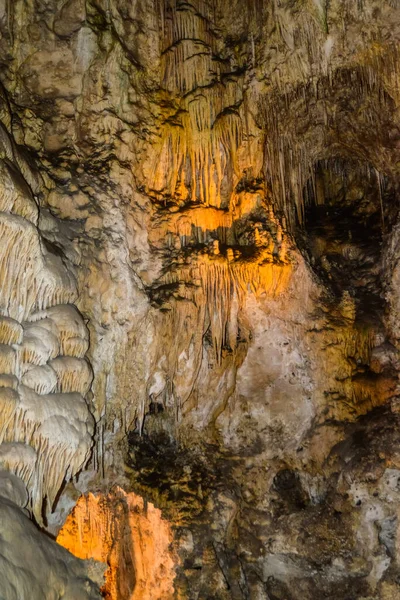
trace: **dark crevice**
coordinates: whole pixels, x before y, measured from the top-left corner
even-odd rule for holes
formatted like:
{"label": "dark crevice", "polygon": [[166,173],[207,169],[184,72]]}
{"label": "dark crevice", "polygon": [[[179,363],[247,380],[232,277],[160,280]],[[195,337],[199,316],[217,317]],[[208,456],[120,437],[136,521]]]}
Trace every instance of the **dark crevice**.
{"label": "dark crevice", "polygon": [[385,304],[383,289],[381,257],[386,238],[386,232],[390,230],[398,211],[397,191],[393,183],[383,177],[370,165],[360,161],[331,159],[317,162],[314,169],[314,177],[309,180],[304,191],[305,215],[304,228],[298,228],[298,244],[314,272],[334,297],[340,301],[345,291],[355,301],[357,322],[368,323],[372,320],[382,320]]}

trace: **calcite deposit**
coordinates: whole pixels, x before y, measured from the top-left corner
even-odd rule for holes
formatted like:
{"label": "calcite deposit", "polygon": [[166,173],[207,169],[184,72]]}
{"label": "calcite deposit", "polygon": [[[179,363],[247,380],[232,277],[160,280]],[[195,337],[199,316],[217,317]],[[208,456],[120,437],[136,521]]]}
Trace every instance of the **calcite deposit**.
{"label": "calcite deposit", "polygon": [[119,488],[115,488],[112,493],[106,496],[89,494],[79,500],[57,537],[57,542],[81,559],[92,559],[108,565],[103,590],[104,597],[110,600],[117,598],[129,598],[133,600],[160,600],[173,597],[176,559],[171,549],[173,536],[170,525],[162,518],[160,510],[133,493],[128,494]]}
{"label": "calcite deposit", "polygon": [[[321,600],[397,600],[400,596],[399,463],[400,275],[399,266],[400,64],[400,2],[396,0],[0,0],[0,598],[4,600],[91,599],[107,593],[110,600]],[[58,536],[58,547],[46,536]]]}
{"label": "calcite deposit", "polygon": [[[1,598],[9,600],[20,600],[24,598],[40,598],[44,600],[52,600],[56,598],[62,598],[66,600],[96,600],[100,598],[99,590],[105,565],[101,563],[92,563],[78,560],[55,542],[42,534],[14,502],[8,500],[1,485],[0,512],[0,561],[1,583]],[[1,484],[4,478],[0,477]],[[98,581],[94,584],[93,579]]]}

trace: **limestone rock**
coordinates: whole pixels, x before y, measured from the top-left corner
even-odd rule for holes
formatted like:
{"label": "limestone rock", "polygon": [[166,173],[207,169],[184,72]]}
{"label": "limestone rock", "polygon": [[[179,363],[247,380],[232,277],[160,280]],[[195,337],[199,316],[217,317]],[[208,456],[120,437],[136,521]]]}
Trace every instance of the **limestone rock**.
{"label": "limestone rock", "polygon": [[1,591],[2,597],[8,600],[46,600],[52,598],[56,598],[68,600],[95,600],[100,598],[99,589],[87,576],[88,568],[83,561],[78,560],[48,537],[42,535],[32,522],[28,518],[17,506],[4,497],[0,496],[0,555]]}
{"label": "limestone rock", "polygon": [[[45,511],[62,510],[93,491],[105,499],[115,484],[128,496],[136,492],[162,510],[174,533],[176,579],[164,598],[303,600],[383,600],[394,597],[399,575],[397,509],[400,316],[399,283],[400,9],[396,0],[260,0],[18,0],[0,3],[0,57],[0,467],[26,486],[30,515],[46,528]],[[130,558],[123,553],[119,559],[127,581],[120,594],[135,593]]]}

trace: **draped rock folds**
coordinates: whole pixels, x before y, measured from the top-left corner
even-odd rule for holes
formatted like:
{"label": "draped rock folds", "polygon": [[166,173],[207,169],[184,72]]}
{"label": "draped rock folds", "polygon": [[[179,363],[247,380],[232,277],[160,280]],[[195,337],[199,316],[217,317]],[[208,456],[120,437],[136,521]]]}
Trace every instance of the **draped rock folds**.
{"label": "draped rock folds", "polygon": [[18,165],[19,151],[10,136],[3,130],[4,144],[12,147],[13,161],[6,157],[0,160],[1,183],[0,190],[0,266],[2,282],[0,296],[0,399],[1,407],[0,430],[0,466],[25,484],[27,496],[25,502],[39,524],[43,524],[44,502],[50,511],[64,481],[76,475],[88,460],[92,443],[94,423],[85,398],[92,381],[92,371],[84,356],[88,348],[89,336],[81,316],[73,304],[77,297],[75,278],[61,259],[47,250],[38,228],[39,209],[33,194]]}
{"label": "draped rock folds", "polygon": [[[18,486],[21,482],[17,477],[7,474],[8,481],[12,487],[12,495],[6,488],[6,479],[1,472],[0,480],[0,552],[1,594],[8,600],[20,600],[24,598],[41,598],[45,600],[56,597],[68,600],[96,600],[100,598],[99,587],[88,578],[89,570],[93,579],[101,580],[102,565],[96,566],[78,559],[47,537],[43,535],[20,509],[16,504],[27,502]],[[19,500],[15,491],[20,490]]]}

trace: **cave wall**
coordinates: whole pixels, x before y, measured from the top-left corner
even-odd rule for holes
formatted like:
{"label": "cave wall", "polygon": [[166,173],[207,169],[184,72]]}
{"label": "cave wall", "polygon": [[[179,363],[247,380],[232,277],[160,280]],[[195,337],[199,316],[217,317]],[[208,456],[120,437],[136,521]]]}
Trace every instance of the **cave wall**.
{"label": "cave wall", "polygon": [[[76,280],[62,253],[41,235],[41,230],[57,227],[55,220],[45,212],[41,213],[38,204],[41,178],[18,147],[6,125],[10,124],[11,114],[3,96],[2,109],[0,165],[1,175],[0,213],[1,233],[0,266],[2,275],[0,298],[0,387],[1,409],[0,444],[0,554],[1,596],[8,599],[64,597],[88,599],[98,597],[98,586],[89,579],[89,568],[42,535],[28,517],[28,513],[40,527],[47,524],[46,514],[51,511],[64,482],[76,475],[88,460],[93,442],[94,421],[85,398],[92,382],[92,370],[85,357],[89,344],[88,332],[81,315],[73,304],[77,297]],[[99,567],[95,579],[101,582],[103,569]]]}
{"label": "cave wall", "polygon": [[28,490],[28,506],[39,524],[64,484],[90,460],[86,487],[97,491],[116,483],[153,501],[176,529],[177,575],[174,594],[178,598],[385,598],[396,598],[398,580],[396,423],[398,412],[398,261],[399,35],[400,13],[397,1],[303,0],[228,2],[221,0],[18,0],[0,2],[2,188],[0,221],[4,228],[1,304],[3,422],[0,451],[3,469],[20,478]]}
{"label": "cave wall", "polygon": [[[161,403],[183,428],[183,411],[193,418],[191,407],[201,382],[215,377],[226,391],[247,349],[250,328],[244,307],[249,296],[274,297],[297,287],[290,277],[307,278],[311,290],[314,274],[304,268],[292,234],[297,223],[304,221],[304,185],[315,180],[315,164],[324,159],[354,158],[368,163],[381,181],[396,176],[397,37],[398,13],[393,3],[312,2],[255,4],[199,4],[74,2],[17,2],[3,7],[3,82],[12,106],[14,139],[34,155],[42,171],[41,202],[48,213],[62,219],[64,230],[49,226],[45,238],[61,246],[77,267],[78,307],[87,318],[92,340],[89,352],[95,376],[93,390],[100,437],[118,429],[122,437],[134,426],[141,426],[151,403]],[[173,338],[177,341],[167,353],[161,341]],[[97,449],[108,451],[104,439]]]}

